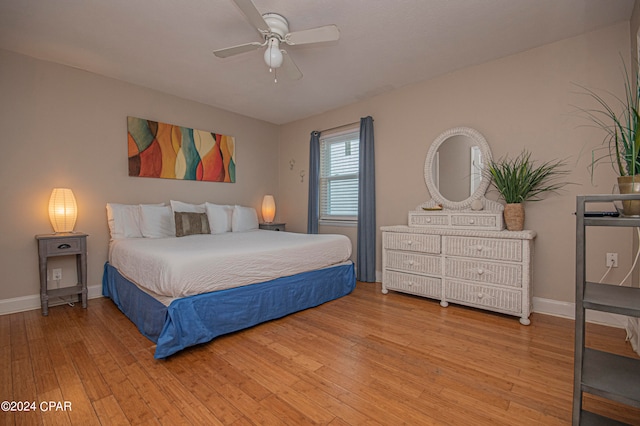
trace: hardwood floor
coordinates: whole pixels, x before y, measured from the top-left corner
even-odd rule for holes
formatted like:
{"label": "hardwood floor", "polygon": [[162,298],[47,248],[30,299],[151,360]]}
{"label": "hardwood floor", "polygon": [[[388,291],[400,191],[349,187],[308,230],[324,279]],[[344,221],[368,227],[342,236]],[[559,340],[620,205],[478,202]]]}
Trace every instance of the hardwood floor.
{"label": "hardwood floor", "polygon": [[[0,412],[1,424],[145,424],[250,425],[255,424],[400,425],[566,425],[571,423],[573,360],[573,321],[534,313],[530,327],[520,325],[517,318],[452,305],[444,309],[435,301],[394,293],[382,296],[379,284],[358,283],[356,290],[344,298],[187,349],[166,360],[153,360],[153,344],[139,333],[109,299],[90,299],[88,310],[66,306],[50,307],[49,317],[42,317],[39,310],[0,316],[0,400],[35,401],[37,410],[29,412]],[[634,357],[623,330],[589,324],[587,331],[587,345]],[[632,424],[640,425],[640,410],[620,407],[589,397],[584,406]],[[65,401],[72,405],[65,411]]]}

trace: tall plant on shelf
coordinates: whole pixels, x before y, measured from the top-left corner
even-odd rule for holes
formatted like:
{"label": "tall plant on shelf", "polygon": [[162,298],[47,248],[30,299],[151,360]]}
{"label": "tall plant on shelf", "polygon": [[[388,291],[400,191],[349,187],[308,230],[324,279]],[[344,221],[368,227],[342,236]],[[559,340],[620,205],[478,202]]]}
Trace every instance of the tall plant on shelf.
{"label": "tall plant on shelf", "polygon": [[[618,175],[617,181],[620,193],[640,193],[640,134],[638,130],[640,123],[640,77],[637,63],[630,73],[623,61],[624,88],[625,94],[623,99],[610,93],[609,94],[613,102],[607,102],[604,97],[594,90],[579,84],[583,94],[594,100],[598,107],[594,108],[578,108],[596,127],[604,131],[603,147],[606,152],[602,155],[595,155],[595,149],[592,154],[591,167],[592,179],[595,166],[602,161],[610,162]],[[624,213],[630,215],[640,215],[640,203],[627,201],[623,204]]]}
{"label": "tall plant on shelf", "polygon": [[524,149],[519,155],[511,159],[506,156],[496,160],[491,159],[486,170],[492,186],[497,190],[506,203],[504,213],[505,223],[508,230],[519,231],[523,229],[525,216],[523,202],[528,201],[539,201],[547,194],[557,191],[569,183],[561,180],[562,177],[570,173],[564,160],[547,161],[538,165],[531,158],[531,153]]}

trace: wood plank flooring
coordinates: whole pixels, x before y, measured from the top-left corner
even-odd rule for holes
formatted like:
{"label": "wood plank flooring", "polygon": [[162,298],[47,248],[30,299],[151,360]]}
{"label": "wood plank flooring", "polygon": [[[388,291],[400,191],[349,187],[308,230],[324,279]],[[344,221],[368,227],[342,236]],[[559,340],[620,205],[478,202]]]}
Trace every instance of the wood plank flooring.
{"label": "wood plank flooring", "polygon": [[[517,318],[456,306],[441,308],[438,302],[396,293],[381,295],[380,284],[358,283],[356,290],[344,298],[187,349],[166,360],[153,360],[154,347],[108,299],[90,299],[88,310],[64,305],[50,308],[49,317],[42,317],[39,310],[0,316],[0,400],[35,402],[37,410],[29,412],[0,412],[1,425],[61,424],[88,425],[92,424],[297,425],[566,425],[571,423],[573,360],[573,321],[534,313],[530,327],[520,325]],[[625,331],[590,324],[587,329],[587,345],[629,356],[636,356],[625,339]],[[640,426],[640,410],[622,407],[594,398],[586,398],[584,407]],[[64,410],[64,401],[71,403],[71,409]],[[49,409],[48,400],[60,404]]]}

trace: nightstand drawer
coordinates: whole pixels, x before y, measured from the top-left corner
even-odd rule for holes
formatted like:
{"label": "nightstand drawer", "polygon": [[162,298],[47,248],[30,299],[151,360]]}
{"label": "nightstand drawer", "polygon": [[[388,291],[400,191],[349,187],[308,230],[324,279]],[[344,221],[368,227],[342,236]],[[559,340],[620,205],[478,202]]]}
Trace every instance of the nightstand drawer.
{"label": "nightstand drawer", "polygon": [[286,224],[284,223],[260,223],[259,225],[259,229],[265,230],[278,231],[285,231]]}
{"label": "nightstand drawer", "polygon": [[83,237],[73,238],[65,237],[67,238],[57,238],[47,239],[44,243],[43,247],[47,256],[56,256],[76,254],[84,252],[82,245]]}

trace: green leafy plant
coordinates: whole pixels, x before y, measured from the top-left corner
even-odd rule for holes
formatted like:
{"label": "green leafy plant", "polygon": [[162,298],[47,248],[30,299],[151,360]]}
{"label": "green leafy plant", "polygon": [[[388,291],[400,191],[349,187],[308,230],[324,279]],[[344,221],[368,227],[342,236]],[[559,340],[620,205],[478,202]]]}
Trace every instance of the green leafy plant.
{"label": "green leafy plant", "polygon": [[537,166],[531,158],[531,153],[524,149],[517,157],[510,159],[506,156],[496,160],[491,160],[488,165],[487,172],[488,176],[491,180],[491,184],[508,204],[540,200],[545,193],[555,192],[569,183],[559,180],[571,172],[565,168],[567,163],[563,160],[547,161]]}
{"label": "green leafy plant", "polygon": [[[601,109],[578,108],[596,127],[606,131],[603,141],[604,148],[607,152],[603,155],[598,155],[592,150],[591,172],[593,177],[593,170],[599,161],[609,160],[619,176],[632,176],[640,174],[640,135],[638,131],[640,102],[640,77],[637,70],[631,75],[623,62],[625,97],[621,98],[607,92],[614,101],[609,104],[603,96],[594,90],[578,84],[577,86],[583,90],[582,94],[594,99]],[[631,80],[635,76],[635,81]]]}

